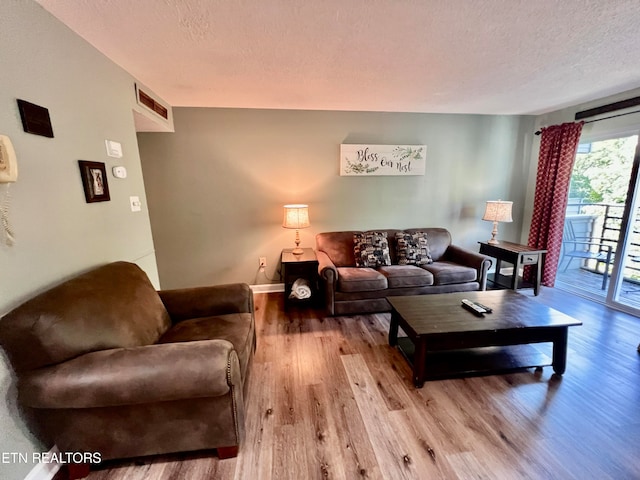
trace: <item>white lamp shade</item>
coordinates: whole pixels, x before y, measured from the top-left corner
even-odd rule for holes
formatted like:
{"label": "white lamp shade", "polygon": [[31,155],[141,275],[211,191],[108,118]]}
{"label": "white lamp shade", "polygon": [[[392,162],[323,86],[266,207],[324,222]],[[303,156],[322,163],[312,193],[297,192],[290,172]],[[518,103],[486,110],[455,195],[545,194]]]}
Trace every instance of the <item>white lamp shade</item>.
{"label": "white lamp shade", "polygon": [[486,208],[482,220],[496,222],[512,222],[512,211],[513,201],[503,201],[499,200],[497,201],[486,201]]}
{"label": "white lamp shade", "polygon": [[305,228],[310,227],[308,209],[308,205],[300,204],[293,204],[291,205],[284,205],[284,214],[283,227],[285,228],[296,229]]}

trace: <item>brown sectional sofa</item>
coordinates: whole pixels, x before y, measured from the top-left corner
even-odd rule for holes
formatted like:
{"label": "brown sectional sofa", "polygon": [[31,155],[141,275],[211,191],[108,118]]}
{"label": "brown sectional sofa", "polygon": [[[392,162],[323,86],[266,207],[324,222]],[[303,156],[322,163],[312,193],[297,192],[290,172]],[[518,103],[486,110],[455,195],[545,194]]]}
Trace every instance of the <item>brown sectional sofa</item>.
{"label": "brown sectional sofa", "polygon": [[[391,265],[377,266],[376,268],[356,266],[356,256],[354,252],[354,235],[368,233],[357,231],[325,232],[316,235],[316,252],[319,264],[320,289],[324,297],[327,311],[331,315],[390,311],[391,307],[386,299],[387,296],[428,294],[480,290],[486,290],[487,273],[492,263],[490,257],[453,245],[449,231],[443,228],[413,228],[402,230],[391,229],[374,231],[386,233],[390,260]],[[426,233],[432,263],[419,265],[398,265],[398,245],[395,234],[416,234],[420,232]]]}
{"label": "brown sectional sofa", "polygon": [[100,452],[102,460],[175,452],[216,448],[220,457],[235,456],[244,434],[244,387],[256,343],[253,297],[247,284],[233,284],[175,290],[156,291],[144,272],[135,263],[117,262],[97,268],[63,283],[33,298],[0,319],[0,341],[16,373],[19,402],[35,432],[48,444],[56,443],[61,452]]}

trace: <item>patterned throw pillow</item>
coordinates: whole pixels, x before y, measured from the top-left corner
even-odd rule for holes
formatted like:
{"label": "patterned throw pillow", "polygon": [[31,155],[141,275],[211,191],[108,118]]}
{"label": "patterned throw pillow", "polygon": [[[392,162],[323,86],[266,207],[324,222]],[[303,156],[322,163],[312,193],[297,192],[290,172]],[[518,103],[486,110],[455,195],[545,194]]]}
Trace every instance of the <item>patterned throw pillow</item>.
{"label": "patterned throw pillow", "polygon": [[430,252],[426,232],[417,232],[413,233],[401,232],[396,232],[397,250],[397,259],[399,265],[414,265],[419,266],[429,264],[433,262]]}
{"label": "patterned throw pillow", "polygon": [[371,232],[354,233],[354,254],[357,267],[368,267],[375,268],[379,266],[387,266],[391,265],[388,241],[386,232],[381,232],[369,231]]}

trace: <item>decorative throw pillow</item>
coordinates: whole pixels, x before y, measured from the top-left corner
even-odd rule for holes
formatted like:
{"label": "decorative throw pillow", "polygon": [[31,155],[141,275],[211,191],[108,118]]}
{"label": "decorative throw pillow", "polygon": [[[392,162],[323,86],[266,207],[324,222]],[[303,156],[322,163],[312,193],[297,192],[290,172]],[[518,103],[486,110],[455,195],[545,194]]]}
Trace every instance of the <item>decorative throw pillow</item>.
{"label": "decorative throw pillow", "polygon": [[414,265],[419,266],[429,264],[433,262],[430,252],[426,232],[416,232],[412,233],[402,232],[396,232],[397,257],[398,265]]}
{"label": "decorative throw pillow", "polygon": [[379,266],[387,266],[391,265],[387,234],[386,232],[382,232],[370,231],[371,232],[354,233],[354,254],[357,267],[368,267],[375,268]]}

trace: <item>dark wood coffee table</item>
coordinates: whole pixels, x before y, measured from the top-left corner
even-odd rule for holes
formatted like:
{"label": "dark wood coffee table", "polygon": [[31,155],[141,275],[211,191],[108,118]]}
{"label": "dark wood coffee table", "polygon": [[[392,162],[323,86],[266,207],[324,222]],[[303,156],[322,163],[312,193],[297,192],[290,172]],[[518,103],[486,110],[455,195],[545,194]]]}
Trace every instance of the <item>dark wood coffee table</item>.
{"label": "dark wood coffee table", "polygon": [[[413,380],[416,387],[422,387],[426,379],[447,378],[473,374],[500,373],[514,369],[552,365],[555,373],[561,376],[565,371],[568,328],[583,323],[512,290],[498,290],[412,296],[386,297],[393,309],[390,323],[389,344],[393,346],[397,345],[413,367]],[[481,318],[461,307],[461,302],[464,298],[481,303],[493,309],[493,313],[487,313]],[[552,359],[529,344],[553,342]],[[398,338],[399,326],[408,336]]]}

